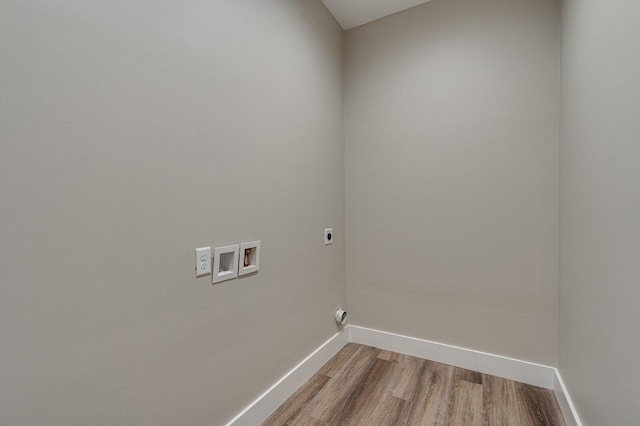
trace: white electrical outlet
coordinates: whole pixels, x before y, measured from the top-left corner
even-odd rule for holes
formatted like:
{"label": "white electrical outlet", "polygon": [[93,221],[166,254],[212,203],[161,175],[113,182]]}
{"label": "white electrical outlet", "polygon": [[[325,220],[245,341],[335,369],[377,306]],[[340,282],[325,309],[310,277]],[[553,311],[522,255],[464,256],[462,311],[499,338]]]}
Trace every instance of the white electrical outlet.
{"label": "white electrical outlet", "polygon": [[212,271],[211,266],[211,250],[209,246],[204,248],[197,248],[195,252],[196,252],[196,256],[195,260],[196,264],[195,271],[196,269],[196,277],[210,275]]}
{"label": "white electrical outlet", "polygon": [[332,228],[328,228],[324,230],[324,244],[326,245],[333,244],[334,234],[333,235],[333,230]]}

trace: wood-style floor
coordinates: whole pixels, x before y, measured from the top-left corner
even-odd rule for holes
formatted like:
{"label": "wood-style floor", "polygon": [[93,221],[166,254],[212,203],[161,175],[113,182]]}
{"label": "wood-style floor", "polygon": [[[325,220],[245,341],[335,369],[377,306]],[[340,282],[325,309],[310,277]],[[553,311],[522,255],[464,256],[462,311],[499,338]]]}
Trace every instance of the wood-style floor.
{"label": "wood-style floor", "polygon": [[477,425],[518,426],[543,425],[566,426],[553,392],[549,390],[477,372],[358,344],[350,343],[326,364],[264,422],[262,426],[299,425],[311,426],[322,425],[387,425],[472,426]]}

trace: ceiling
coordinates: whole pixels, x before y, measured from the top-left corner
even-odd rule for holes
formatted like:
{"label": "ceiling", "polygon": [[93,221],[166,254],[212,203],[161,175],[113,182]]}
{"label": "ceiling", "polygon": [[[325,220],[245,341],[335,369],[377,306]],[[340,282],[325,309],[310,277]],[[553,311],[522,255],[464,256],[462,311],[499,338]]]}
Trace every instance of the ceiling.
{"label": "ceiling", "polygon": [[346,30],[372,21],[383,17],[421,4],[426,3],[431,0],[321,0],[327,8],[333,15],[341,26]]}

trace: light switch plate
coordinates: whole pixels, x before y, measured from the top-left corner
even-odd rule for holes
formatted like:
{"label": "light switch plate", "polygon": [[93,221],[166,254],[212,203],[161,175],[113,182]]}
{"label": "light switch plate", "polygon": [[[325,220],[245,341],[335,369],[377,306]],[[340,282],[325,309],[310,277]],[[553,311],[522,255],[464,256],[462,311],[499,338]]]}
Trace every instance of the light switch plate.
{"label": "light switch plate", "polygon": [[212,273],[211,266],[211,250],[209,246],[204,248],[197,248],[195,251],[195,265],[196,277],[200,277],[208,275]]}

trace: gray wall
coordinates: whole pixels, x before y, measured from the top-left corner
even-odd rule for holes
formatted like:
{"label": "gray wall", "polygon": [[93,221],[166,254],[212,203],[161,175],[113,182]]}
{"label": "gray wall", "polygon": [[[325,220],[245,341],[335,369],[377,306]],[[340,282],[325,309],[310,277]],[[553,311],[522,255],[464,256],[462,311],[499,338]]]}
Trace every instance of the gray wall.
{"label": "gray wall", "polygon": [[[335,332],[334,308],[346,304],[344,238],[344,164],[341,30],[318,0],[260,1],[221,0],[204,2],[3,0],[0,4],[0,360],[0,423],[20,425],[113,424],[223,424]],[[234,244],[255,239],[263,241],[259,275],[212,286],[209,278],[194,279],[194,248]],[[323,246],[323,228],[335,227],[335,245]]]}
{"label": "gray wall", "polygon": [[637,425],[640,417],[640,398],[637,385],[640,379],[640,61],[640,3],[636,0],[598,1],[594,0],[563,0],[561,173],[560,202],[560,281],[559,361],[560,371],[586,425]]}
{"label": "gray wall", "polygon": [[557,211],[559,107],[559,49],[558,6],[555,0],[437,0],[346,32],[346,140],[347,284],[352,323],[365,326],[553,365],[557,357]]}

